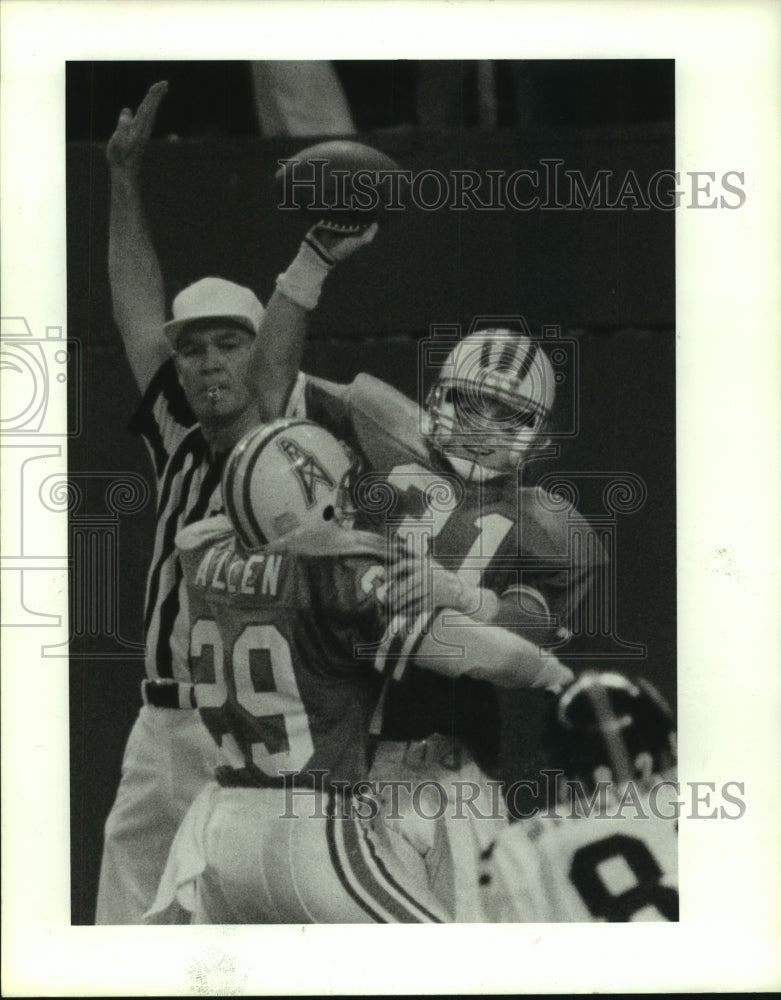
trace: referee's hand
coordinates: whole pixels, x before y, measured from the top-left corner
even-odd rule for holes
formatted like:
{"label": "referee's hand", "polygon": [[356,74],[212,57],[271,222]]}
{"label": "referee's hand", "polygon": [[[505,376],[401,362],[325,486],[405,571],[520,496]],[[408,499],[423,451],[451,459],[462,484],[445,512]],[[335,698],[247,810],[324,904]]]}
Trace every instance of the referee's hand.
{"label": "referee's hand", "polygon": [[144,153],[150,139],[159,106],[168,89],[167,81],[159,81],[151,86],[134,115],[128,107],[121,111],[115,130],[108,143],[106,154],[108,162],[113,170],[119,170],[135,176],[140,168]]}

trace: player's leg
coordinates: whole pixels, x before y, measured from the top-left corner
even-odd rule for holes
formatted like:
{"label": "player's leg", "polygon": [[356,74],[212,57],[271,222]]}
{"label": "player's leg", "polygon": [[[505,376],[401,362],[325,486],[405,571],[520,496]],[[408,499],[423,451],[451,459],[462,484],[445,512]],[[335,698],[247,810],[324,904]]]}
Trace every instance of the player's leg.
{"label": "player's leg", "polygon": [[199,882],[199,899],[209,922],[283,923],[346,923],[441,922],[449,917],[427,890],[425,869],[416,852],[393,832],[383,838],[335,797],[315,797],[291,810],[284,792],[224,789],[216,802],[205,838],[207,866]]}
{"label": "player's leg", "polygon": [[[379,744],[370,775],[373,782],[386,784],[384,795],[386,824],[418,851],[426,866],[429,889],[457,922],[483,922],[485,918],[479,896],[480,856],[507,825],[506,809],[499,782],[491,781],[476,764],[467,749],[457,741],[438,733],[424,740]],[[388,812],[389,798],[395,790],[397,805]]]}
{"label": "player's leg", "polygon": [[318,824],[306,819],[294,825],[290,840],[295,861],[291,867],[298,902],[305,907],[314,922],[347,922],[412,923],[447,922],[451,917],[429,891],[427,871],[419,853],[406,841],[379,819],[365,820],[365,805],[330,795],[323,802],[327,817]]}
{"label": "player's leg", "polygon": [[153,901],[175,833],[188,807],[203,786],[212,776],[217,757],[217,748],[196,712],[143,706],[129,738],[122,765],[122,776],[116,798],[106,824],[95,921],[99,924],[138,924]]}
{"label": "player's leg", "polygon": [[[521,820],[510,825],[483,854],[481,861],[480,890],[480,903],[487,922],[556,922],[554,898],[560,893],[556,869],[560,859],[545,857],[537,845],[538,833],[528,834],[536,828],[533,820]],[[543,824],[551,821],[539,820]]]}

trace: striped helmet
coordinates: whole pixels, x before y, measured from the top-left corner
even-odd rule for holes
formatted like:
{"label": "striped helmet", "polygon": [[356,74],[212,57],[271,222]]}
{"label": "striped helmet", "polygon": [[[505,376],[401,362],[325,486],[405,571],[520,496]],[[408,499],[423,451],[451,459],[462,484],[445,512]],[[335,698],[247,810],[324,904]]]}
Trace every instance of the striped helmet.
{"label": "striped helmet", "polygon": [[350,493],[355,463],[347,448],[322,427],[310,421],[299,419],[281,419],[255,428],[241,439],[230,454],[223,473],[222,488],[225,509],[243,549],[250,551],[297,531],[351,526],[352,508]]}
{"label": "striped helmet", "polygon": [[568,778],[588,781],[597,767],[607,767],[615,780],[620,783],[635,777],[635,761],[639,754],[645,753],[651,756],[655,772],[660,773],[675,761],[674,723],[672,711],[662,696],[652,684],[643,678],[633,680],[618,672],[586,671],[560,695],[556,709],[548,721],[543,740],[554,767],[562,769]]}
{"label": "striped helmet", "polygon": [[494,474],[505,473],[518,465],[519,459],[547,441],[545,433],[554,401],[555,375],[549,359],[536,340],[507,329],[484,329],[471,334],[459,342],[449,354],[428,397],[426,405],[428,420],[427,436],[432,446],[444,454],[459,471],[462,464],[476,463]]}

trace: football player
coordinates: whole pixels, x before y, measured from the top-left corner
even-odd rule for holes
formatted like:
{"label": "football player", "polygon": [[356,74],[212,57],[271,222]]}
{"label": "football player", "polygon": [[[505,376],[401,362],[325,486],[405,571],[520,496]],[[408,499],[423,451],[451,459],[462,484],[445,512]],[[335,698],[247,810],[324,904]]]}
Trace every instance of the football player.
{"label": "football player", "polygon": [[497,627],[474,629],[454,615],[443,632],[464,650],[460,657],[436,644],[434,621],[420,623],[403,648],[382,641],[387,617],[380,598],[387,553],[384,537],[351,528],[355,517],[350,492],[355,473],[354,457],[327,431],[305,420],[282,420],[251,430],[234,449],[224,469],[222,490],[227,516],[212,517],[181,530],[176,543],[190,599],[190,656],[195,702],[222,755],[215,780],[196,801],[178,833],[150,922],[163,921],[186,909],[196,922],[426,922],[452,919],[452,913],[428,891],[428,869],[394,824],[365,823],[351,813],[351,793],[366,776],[369,763],[369,719],[379,693],[381,671],[404,672],[412,660],[452,677],[465,673],[510,686],[557,688],[573,676],[569,670],[528,641]]}
{"label": "football player", "polygon": [[[185,586],[173,542],[177,531],[185,525],[222,509],[220,478],[225,457],[244,432],[260,421],[263,400],[277,412],[297,413],[299,397],[288,383],[278,380],[277,367],[288,368],[282,339],[263,346],[264,368],[250,364],[261,345],[265,317],[284,323],[291,304],[280,292],[271,296],[266,311],[251,290],[220,278],[208,277],[184,289],[173,302],[173,318],[167,325],[162,276],[141,204],[138,175],[166,83],[152,86],[135,114],[124,108],[106,151],[111,173],[109,272],[114,313],[136,383],[143,397],[130,428],[144,439],[154,464],[157,492],[157,522],[147,581],[144,621],[147,681],[143,684],[143,704],[126,745],[118,791],[106,824],[95,920],[101,924],[138,924],[152,902],[172,840],[186,810],[215,767],[215,745],[193,708],[187,659],[188,629]],[[304,241],[299,257],[287,271],[287,280],[295,287],[297,270],[317,259],[322,281],[336,258],[350,253],[372,240],[373,230],[346,238],[318,230]]]}
{"label": "football player", "polygon": [[[502,328],[473,332],[452,349],[423,408],[386,383],[362,373],[346,386],[306,375],[302,396],[305,415],[326,427],[360,455],[366,472],[356,487],[360,523],[405,539],[412,554],[398,566],[391,588],[391,604],[412,618],[423,607],[434,607],[439,587],[455,597],[447,602],[479,624],[502,625],[542,646],[565,643],[569,626],[604,555],[596,535],[578,512],[539,490],[522,485],[526,464],[546,451],[556,378],[546,353],[531,336]],[[468,676],[442,677],[426,671],[411,672],[404,683],[389,670],[373,730],[380,738],[371,775],[383,779],[436,780],[449,786],[455,774],[483,783],[483,798],[490,796],[489,780],[500,772],[501,710],[495,685]],[[295,385],[310,313],[317,306],[323,277],[315,263],[298,269],[295,285],[281,275],[276,288],[290,303],[283,326],[270,321],[264,328],[269,341],[285,340],[289,370],[277,369],[282,384]],[[485,839],[487,823],[447,824],[439,858],[433,843],[419,844],[433,866],[451,872],[450,885],[465,885],[454,877],[455,857],[466,858]],[[455,905],[460,919],[474,919],[473,901],[467,898]]]}
{"label": "football player", "polygon": [[[554,398],[554,372],[545,352],[533,338],[504,328],[473,332],[454,347],[428,397],[424,411],[404,395],[381,381],[362,373],[346,386],[307,376],[303,394],[306,416],[328,427],[362,456],[366,468],[376,470],[363,476],[356,489],[359,514],[368,524],[409,539],[412,555],[400,565],[392,584],[392,603],[412,614],[421,601],[431,607],[437,586],[448,587],[447,573],[456,574],[461,587],[454,606],[476,622],[506,626],[540,645],[560,645],[604,555],[595,535],[578,512],[523,483],[524,466],[545,450]],[[496,687],[468,677],[444,678],[420,671],[401,683],[389,674],[378,730],[380,737],[373,773],[381,777],[430,776],[441,780],[442,772],[477,763],[487,777],[500,773],[501,713]],[[435,733],[449,737],[449,743],[429,741]],[[449,829],[466,832],[467,823]],[[483,826],[472,831],[480,838]]]}
{"label": "football player", "polygon": [[[458,575],[463,587],[458,608],[476,620],[509,627],[541,644],[560,644],[604,554],[594,532],[577,512],[539,490],[522,485],[527,462],[546,452],[556,379],[550,360],[535,338],[503,328],[472,332],[451,350],[422,409],[390,385],[361,373],[348,386],[306,375],[302,394],[305,416],[328,428],[361,456],[366,473],[356,492],[359,514],[367,523],[411,540],[412,553],[393,588],[401,602],[431,600],[432,562]],[[420,677],[418,690],[406,692],[392,684],[386,700],[382,736],[399,744],[437,731],[457,735],[489,772],[495,770],[500,747],[498,710],[493,689],[466,679],[445,682]],[[265,327],[269,342],[285,341],[287,369],[276,369],[282,384],[295,385],[310,314],[318,302],[323,278],[316,264],[298,269],[295,285],[281,275],[276,288],[290,303],[282,324],[270,320]],[[402,746],[385,745],[386,757],[407,754]]]}
{"label": "football player", "polygon": [[618,673],[588,672],[580,676],[559,698],[546,732],[552,767],[565,774],[556,811],[510,824],[484,853],[480,882],[485,919],[492,921],[577,922],[677,921],[679,913],[677,863],[677,811],[675,799],[675,733],[671,711],[655,688],[645,680],[631,680]]}
{"label": "football player", "polygon": [[[473,332],[453,349],[427,399],[425,411],[391,386],[362,373],[346,386],[307,376],[303,394],[306,415],[328,427],[360,455],[370,472],[360,478],[356,491],[360,522],[404,539],[412,555],[400,562],[391,582],[390,606],[414,619],[422,609],[436,607],[444,590],[448,605],[469,616],[476,625],[499,625],[546,647],[560,643],[603,555],[598,541],[578,512],[521,483],[525,464],[546,449],[554,393],[554,371],[537,341],[504,328]],[[445,677],[430,671],[412,671],[403,680],[389,671],[373,729],[379,740],[371,774],[374,778],[436,782],[452,789],[455,777],[480,784],[482,800],[491,796],[490,781],[500,773],[501,727],[500,696],[495,685],[471,676]],[[416,843],[432,869],[438,869],[455,895],[458,920],[475,920],[475,900],[462,890],[469,880],[457,878],[457,869],[492,836],[490,823],[469,821],[417,830]],[[579,533],[585,544],[572,543]]]}
{"label": "football player", "polygon": [[[429,395],[425,411],[391,386],[363,373],[346,386],[307,376],[302,394],[306,416],[328,427],[355,450],[372,472],[363,475],[356,492],[360,518],[375,529],[384,527],[411,542],[412,556],[400,568],[393,588],[398,600],[413,607],[440,581],[445,587],[444,569],[458,574],[462,589],[457,609],[476,619],[514,629],[541,645],[560,643],[603,555],[598,543],[576,547],[571,538],[589,531],[583,517],[521,481],[525,463],[545,450],[554,394],[554,373],[546,355],[533,338],[506,330],[485,330],[471,334],[453,349]],[[420,689],[408,696],[394,686],[387,698],[383,737],[396,740],[421,738],[433,732],[457,732],[490,772],[496,767],[498,750],[497,710],[492,690],[462,680],[443,683],[420,677]],[[443,568],[434,575],[430,558]]]}

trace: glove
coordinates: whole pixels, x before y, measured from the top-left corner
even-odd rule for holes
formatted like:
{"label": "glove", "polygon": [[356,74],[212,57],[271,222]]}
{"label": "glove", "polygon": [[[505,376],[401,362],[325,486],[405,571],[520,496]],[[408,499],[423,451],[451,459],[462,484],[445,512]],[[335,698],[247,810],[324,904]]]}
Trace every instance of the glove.
{"label": "glove", "polygon": [[307,310],[313,310],[318,303],[323,283],[335,264],[346,259],[358,250],[372,242],[379,228],[376,222],[368,226],[353,224],[343,224],[323,219],[310,229],[304,237],[296,257],[285,272],[277,277],[276,286],[288,299]]}

